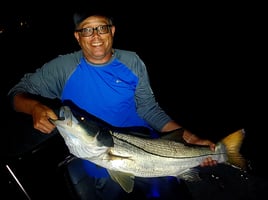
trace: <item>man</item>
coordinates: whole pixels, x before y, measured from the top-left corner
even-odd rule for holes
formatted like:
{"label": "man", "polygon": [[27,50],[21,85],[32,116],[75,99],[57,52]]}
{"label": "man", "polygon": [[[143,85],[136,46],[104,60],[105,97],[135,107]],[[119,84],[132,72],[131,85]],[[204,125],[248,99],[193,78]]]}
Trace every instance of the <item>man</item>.
{"label": "man", "polygon": [[[100,13],[78,12],[74,14],[74,21],[75,27],[74,36],[81,48],[81,50],[68,54],[59,56],[45,64],[34,73],[27,73],[9,92],[14,109],[18,112],[23,112],[32,116],[34,128],[44,133],[50,134],[56,127],[50,123],[48,119],[57,119],[57,116],[49,106],[43,104],[32,96],[34,95],[41,96],[52,99],[56,98],[62,101],[71,101],[79,107],[112,125],[118,127],[139,126],[148,128],[152,133],[155,131],[165,133],[182,127],[168,116],[162,109],[154,98],[154,94],[151,88],[145,64],[143,62],[135,52],[117,49],[113,49],[113,40],[115,32],[115,27],[111,18]],[[94,199],[120,199],[127,198],[127,194],[105,173],[105,169],[91,167],[88,173],[92,184],[88,186],[92,191],[87,198]],[[158,198],[165,199],[178,198],[180,192],[174,187],[174,183],[169,185],[169,179],[164,177],[156,179],[140,179],[136,181],[137,191],[140,190],[141,198],[148,198],[148,192],[154,185],[158,185],[160,193]],[[213,151],[216,145],[208,140],[204,140],[185,130],[181,138],[188,143],[203,145],[209,145]],[[209,157],[200,166],[212,166],[218,163]],[[96,166],[88,161],[83,161],[85,166]],[[167,191],[170,187],[170,192],[161,192],[162,187]],[[179,186],[179,183],[175,183],[175,186]]]}

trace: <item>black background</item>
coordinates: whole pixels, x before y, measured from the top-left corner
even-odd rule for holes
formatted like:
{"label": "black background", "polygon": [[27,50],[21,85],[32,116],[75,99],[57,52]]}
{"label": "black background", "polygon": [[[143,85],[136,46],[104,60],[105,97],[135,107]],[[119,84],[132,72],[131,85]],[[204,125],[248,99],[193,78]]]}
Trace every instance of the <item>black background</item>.
{"label": "black background", "polygon": [[[54,164],[63,159],[65,155],[64,144],[53,143],[54,137],[43,135],[32,128],[32,122],[29,116],[19,114],[12,111],[6,98],[7,91],[21,78],[24,73],[33,71],[47,61],[60,54],[68,53],[79,48],[73,36],[72,13],[75,8],[81,6],[99,6],[108,11],[114,18],[116,29],[114,47],[136,51],[146,64],[155,95],[160,104],[175,120],[201,137],[205,137],[216,142],[233,131],[243,128],[246,130],[246,137],[242,147],[243,154],[251,161],[252,173],[267,179],[267,164],[263,163],[266,157],[266,113],[267,109],[266,102],[267,79],[265,69],[268,63],[264,59],[264,45],[263,6],[249,3],[193,3],[173,3],[168,1],[148,4],[137,1],[116,2],[106,1],[76,1],[71,3],[61,2],[36,1],[35,3],[21,2],[8,2],[6,6],[1,6],[0,27],[3,31],[0,35],[0,50],[2,75],[1,82],[1,108],[4,112],[2,127],[1,152],[3,166],[9,162],[13,164],[20,174],[19,167],[26,168],[36,162],[43,163],[32,155],[32,151],[47,143],[52,148],[47,148],[41,156],[36,156],[53,169]],[[49,163],[52,154],[55,161]],[[37,170],[37,176],[44,173]],[[17,159],[23,159],[22,163],[18,163]],[[31,156],[25,156],[29,151]],[[63,147],[60,151],[57,146]],[[26,179],[27,175],[21,175]]]}

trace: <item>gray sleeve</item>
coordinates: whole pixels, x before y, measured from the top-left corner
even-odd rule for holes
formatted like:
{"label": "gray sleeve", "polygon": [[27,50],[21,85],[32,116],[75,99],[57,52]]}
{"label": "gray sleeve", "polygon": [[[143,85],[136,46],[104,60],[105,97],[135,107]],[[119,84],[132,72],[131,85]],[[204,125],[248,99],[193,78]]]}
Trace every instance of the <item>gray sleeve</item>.
{"label": "gray sleeve", "polygon": [[160,131],[167,122],[171,121],[171,118],[166,113],[160,106],[158,102],[156,100],[153,92],[151,88],[148,73],[145,65],[141,60],[138,69],[139,82],[136,89],[136,96],[137,110],[138,114],[148,122],[155,130]]}
{"label": "gray sleeve", "polygon": [[149,125],[153,128],[158,131],[160,131],[166,123],[172,120],[170,116],[160,107],[158,102],[156,100],[150,84],[148,73],[145,64],[135,52],[125,52],[121,50],[122,51],[118,50],[120,51],[115,52],[122,55],[117,55],[122,62],[124,63],[138,76],[139,80],[138,84],[136,88],[135,97],[137,109],[139,116],[146,120]]}
{"label": "gray sleeve", "polygon": [[80,53],[73,53],[71,54],[61,55],[44,64],[41,68],[37,68],[35,72],[31,73],[26,73],[21,79],[15,86],[11,88],[8,94],[12,101],[14,96],[19,93],[29,93],[35,95],[39,95],[44,97],[53,99],[57,98],[60,99],[62,91],[66,81],[74,70],[80,61]]}

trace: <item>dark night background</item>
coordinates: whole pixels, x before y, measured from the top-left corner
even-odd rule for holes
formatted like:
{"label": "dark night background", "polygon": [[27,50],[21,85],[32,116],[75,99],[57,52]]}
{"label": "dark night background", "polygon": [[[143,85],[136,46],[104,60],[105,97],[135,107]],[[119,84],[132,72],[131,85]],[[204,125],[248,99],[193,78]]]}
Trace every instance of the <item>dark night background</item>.
{"label": "dark night background", "polygon": [[[105,1],[100,5],[114,16],[116,31],[114,47],[136,51],[144,61],[147,66],[153,90],[157,99],[162,107],[179,123],[201,137],[205,137],[216,142],[233,131],[244,128],[247,133],[241,151],[250,162],[251,168],[250,172],[257,181],[256,191],[264,194],[264,188],[268,189],[267,184],[266,137],[267,103],[267,81],[264,56],[264,41],[263,6],[243,2],[239,3],[222,4],[180,3],[163,2],[145,6],[145,2],[131,1],[120,3]],[[75,7],[92,5],[92,1],[77,1],[73,3],[52,3],[39,1],[34,3],[8,3],[0,8],[0,50],[2,75],[1,82],[1,109],[4,113],[2,117],[1,146],[1,189],[7,195],[6,199],[12,199],[18,196],[23,199],[22,193],[7,171],[6,165],[11,166],[27,189],[31,190],[32,195],[40,195],[37,199],[49,198],[57,193],[64,196],[67,192],[58,185],[64,185],[61,175],[62,168],[57,165],[68,155],[62,140],[56,134],[44,135],[33,129],[30,117],[12,111],[6,97],[8,91],[26,72],[30,72],[56,56],[79,49],[73,36],[72,13]]]}

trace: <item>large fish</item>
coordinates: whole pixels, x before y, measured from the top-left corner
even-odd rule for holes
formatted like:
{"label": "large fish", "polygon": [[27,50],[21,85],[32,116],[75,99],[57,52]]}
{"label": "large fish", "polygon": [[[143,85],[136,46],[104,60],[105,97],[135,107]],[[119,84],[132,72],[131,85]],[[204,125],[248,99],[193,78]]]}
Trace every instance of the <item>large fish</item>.
{"label": "large fish", "polygon": [[180,131],[175,131],[164,137],[154,139],[145,137],[137,131],[133,134],[123,129],[117,129],[104,123],[100,123],[94,119],[88,118],[84,112],[80,112],[69,106],[61,106],[59,113],[59,120],[50,120],[56,127],[63,138],[70,152],[77,157],[88,160],[102,167],[106,168],[113,180],[119,183],[124,190],[129,193],[133,190],[135,176],[140,177],[155,177],[172,176],[189,181],[200,180],[196,167],[200,165],[203,160],[209,156],[221,163],[225,163],[241,169],[245,169],[245,160],[240,153],[240,149],[244,136],[244,129],[239,130],[229,135],[216,144],[215,152],[211,151],[208,146],[189,145],[171,138],[178,137]]}

